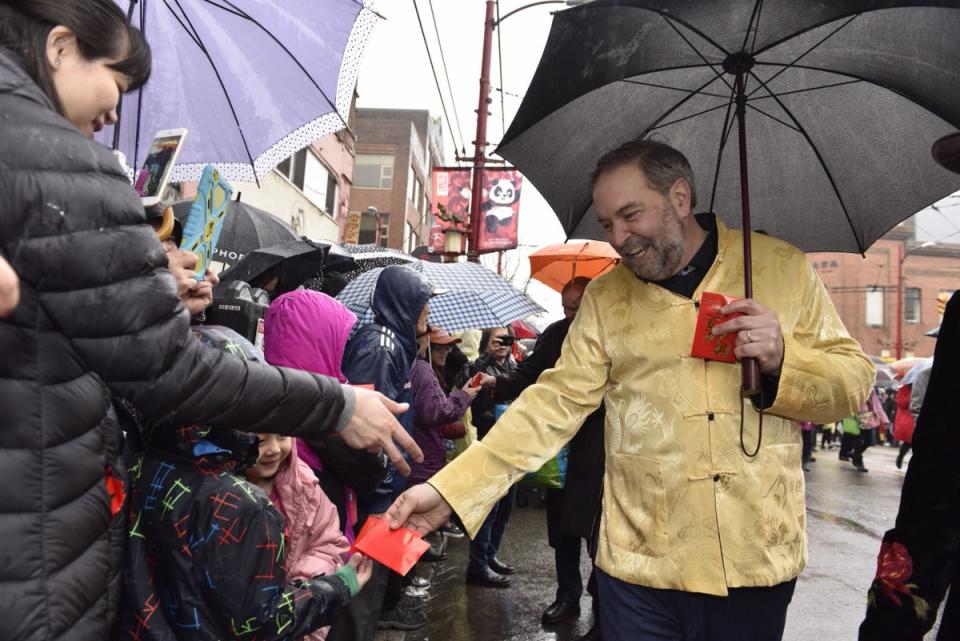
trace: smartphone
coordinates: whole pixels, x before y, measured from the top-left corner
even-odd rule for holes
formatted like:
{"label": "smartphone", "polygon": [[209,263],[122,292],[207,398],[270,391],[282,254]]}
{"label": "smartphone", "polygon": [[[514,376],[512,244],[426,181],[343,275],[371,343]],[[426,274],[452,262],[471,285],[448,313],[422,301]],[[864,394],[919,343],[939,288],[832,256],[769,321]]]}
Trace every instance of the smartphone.
{"label": "smartphone", "polygon": [[141,198],[144,207],[151,207],[159,204],[187,133],[187,128],[158,131],[152,141],[146,158],[134,182],[134,189]]}
{"label": "smartphone", "polygon": [[482,378],[482,373],[478,372],[469,380],[468,387],[472,388],[477,387],[481,384]]}

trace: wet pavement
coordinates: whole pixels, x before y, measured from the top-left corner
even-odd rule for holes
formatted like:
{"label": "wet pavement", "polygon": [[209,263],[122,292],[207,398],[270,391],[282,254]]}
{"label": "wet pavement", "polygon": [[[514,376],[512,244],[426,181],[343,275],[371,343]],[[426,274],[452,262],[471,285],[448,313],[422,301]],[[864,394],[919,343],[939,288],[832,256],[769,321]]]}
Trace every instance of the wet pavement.
{"label": "wet pavement", "polygon": [[[904,472],[895,468],[896,449],[876,446],[865,453],[866,474],[858,472],[848,463],[837,460],[837,449],[817,450],[807,478],[809,557],[807,569],[801,574],[788,615],[784,641],[855,641],[865,606],[866,593],[875,571],[876,557],[883,532],[893,526]],[[518,569],[507,589],[483,588],[464,585],[468,543],[466,539],[447,539],[447,560],[430,564],[420,573],[432,580],[426,610],[428,625],[420,630],[406,633],[381,630],[375,641],[571,641],[588,630],[592,622],[591,598],[584,592],[579,619],[548,628],[540,624],[540,614],[555,596],[553,553],[546,543],[545,508],[534,498],[531,506],[514,510],[499,557]],[[589,560],[584,548],[582,559],[584,582],[589,573]],[[933,641],[933,632],[926,639]]]}

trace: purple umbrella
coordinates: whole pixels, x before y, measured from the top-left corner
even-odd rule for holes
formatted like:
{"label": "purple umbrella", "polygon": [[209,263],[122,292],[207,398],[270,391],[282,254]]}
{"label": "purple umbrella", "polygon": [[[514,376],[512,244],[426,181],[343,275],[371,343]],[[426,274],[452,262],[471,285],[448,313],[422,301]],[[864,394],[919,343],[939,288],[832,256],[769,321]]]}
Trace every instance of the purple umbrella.
{"label": "purple umbrella", "polygon": [[132,23],[142,29],[153,51],[153,74],[147,86],[122,100],[118,137],[108,127],[97,138],[123,152],[132,168],[139,169],[155,131],[185,127],[190,130],[171,181],[197,180],[205,164],[213,163],[228,180],[252,182],[312,141],[345,128],[362,52],[378,16],[355,0],[116,0],[130,15]]}

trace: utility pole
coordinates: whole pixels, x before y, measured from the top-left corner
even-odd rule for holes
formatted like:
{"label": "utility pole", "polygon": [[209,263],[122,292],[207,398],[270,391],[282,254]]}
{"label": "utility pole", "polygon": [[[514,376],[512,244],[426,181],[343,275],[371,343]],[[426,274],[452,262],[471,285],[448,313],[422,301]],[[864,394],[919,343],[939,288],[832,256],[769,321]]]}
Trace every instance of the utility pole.
{"label": "utility pole", "polygon": [[900,361],[903,357],[902,352],[903,345],[902,334],[903,308],[903,264],[907,256],[903,247],[903,240],[898,245],[898,265],[896,319],[896,359]]}
{"label": "utility pole", "polygon": [[482,219],[480,208],[482,201],[483,172],[486,161],[488,106],[490,102],[490,70],[493,32],[495,27],[494,18],[495,4],[494,0],[486,0],[486,10],[480,80],[480,88],[477,113],[477,124],[474,151],[470,217],[470,230],[468,260],[472,262],[479,262],[479,241]]}

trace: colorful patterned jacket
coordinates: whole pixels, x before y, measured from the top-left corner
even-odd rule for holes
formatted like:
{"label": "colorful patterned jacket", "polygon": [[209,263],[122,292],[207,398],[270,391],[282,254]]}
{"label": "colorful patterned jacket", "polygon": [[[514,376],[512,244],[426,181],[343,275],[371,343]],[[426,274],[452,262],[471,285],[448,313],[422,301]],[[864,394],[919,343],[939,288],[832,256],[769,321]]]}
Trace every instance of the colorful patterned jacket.
{"label": "colorful patterned jacket", "polygon": [[704,290],[737,296],[743,295],[742,234],[718,224],[718,254],[692,299],[639,279],[623,265],[590,283],[564,343],[559,361],[520,396],[481,442],[476,443],[430,480],[474,535],[495,501],[526,472],[536,470],[574,436],[587,417],[604,401],[606,462],[597,567],[622,581],[652,587],[726,596],[729,587],[771,586],[798,576],[806,561],[805,505],[799,429],[787,419],[827,423],[856,412],[874,381],[874,367],[843,326],[824,287],[800,250],[765,235],[753,235],[754,298],[778,313],[784,337],[784,359],[775,401],[763,418],[762,440],[756,457],[745,455],[758,446],[758,412],[740,396],[740,366],[690,357],[700,298]]}
{"label": "colorful patterned jacket", "polygon": [[263,492],[237,475],[257,458],[256,438],[238,432],[187,427],[176,430],[155,430],[144,439],[149,443],[146,452],[135,458],[130,469],[129,527],[124,562],[124,581],[116,639],[124,641],[210,641],[243,638],[251,641],[296,640],[323,626],[330,625],[358,586],[350,568],[308,581],[287,581],[284,571],[284,520]]}

